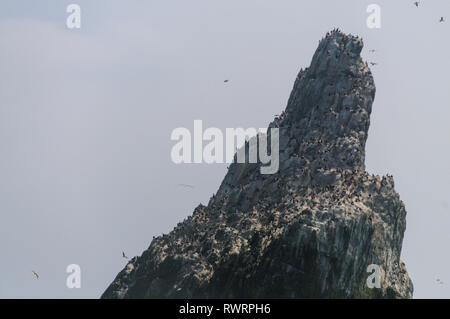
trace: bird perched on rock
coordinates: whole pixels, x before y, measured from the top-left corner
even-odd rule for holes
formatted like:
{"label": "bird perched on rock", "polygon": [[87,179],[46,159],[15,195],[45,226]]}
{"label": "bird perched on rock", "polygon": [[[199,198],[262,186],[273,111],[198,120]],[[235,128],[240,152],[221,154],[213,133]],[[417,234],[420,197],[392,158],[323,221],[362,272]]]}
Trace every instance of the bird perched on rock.
{"label": "bird perched on rock", "polygon": [[414,5],[417,7],[419,7],[419,2],[417,1],[413,3],[415,4]]}
{"label": "bird perched on rock", "polygon": [[34,271],[32,271],[33,275],[37,278],[35,279],[39,279],[39,274]]}
{"label": "bird perched on rock", "polygon": [[122,257],[126,259],[130,259],[124,254],[126,253],[122,252]]}

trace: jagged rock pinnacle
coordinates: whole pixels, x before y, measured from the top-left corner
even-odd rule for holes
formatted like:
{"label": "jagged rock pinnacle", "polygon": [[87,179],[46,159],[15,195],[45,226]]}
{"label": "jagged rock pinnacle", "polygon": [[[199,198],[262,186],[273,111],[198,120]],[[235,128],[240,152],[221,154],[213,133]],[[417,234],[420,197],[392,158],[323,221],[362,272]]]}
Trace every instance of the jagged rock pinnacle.
{"label": "jagged rock pinnacle", "polygon": [[[333,29],[320,42],[309,68],[301,70],[295,82],[286,110],[269,125],[280,129],[280,168],[277,174],[261,176],[257,164],[232,164],[217,193],[206,206],[201,205],[169,234],[155,238],[142,256],[132,259],[103,294],[102,298],[363,298],[411,298],[413,290],[412,283],[400,258],[403,236],[406,226],[404,205],[395,191],[392,176],[370,176],[364,169],[365,149],[375,88],[370,70],[360,57],[363,44],[361,39]],[[381,288],[367,287],[367,269],[372,264],[380,269]]]}
{"label": "jagged rock pinnacle", "polygon": [[[326,158],[325,166],[344,167],[355,167],[364,169],[364,150],[369,126],[372,103],[375,95],[375,87],[370,70],[359,55],[363,46],[362,40],[356,37],[346,35],[338,31],[332,31],[320,43],[313,57],[310,67],[299,73],[294,85],[283,120],[276,124],[282,126],[295,126],[304,141],[318,139],[327,147],[327,152],[331,155]],[[298,153],[302,153],[301,144]]]}

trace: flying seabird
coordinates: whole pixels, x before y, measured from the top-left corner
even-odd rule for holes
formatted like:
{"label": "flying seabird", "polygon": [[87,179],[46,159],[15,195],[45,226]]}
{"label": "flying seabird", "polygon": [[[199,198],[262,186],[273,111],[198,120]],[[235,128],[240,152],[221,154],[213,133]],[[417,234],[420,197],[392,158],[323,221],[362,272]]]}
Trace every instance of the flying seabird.
{"label": "flying seabird", "polygon": [[375,53],[377,51],[374,49],[369,50],[370,53]]}
{"label": "flying seabird", "polygon": [[122,252],[122,257],[126,259],[130,259],[124,254],[126,253]]}
{"label": "flying seabird", "polygon": [[444,283],[440,278],[436,278],[436,282],[441,285],[445,284]]}
{"label": "flying seabird", "polygon": [[227,79],[223,81],[225,82],[223,83],[226,83],[230,81]]}
{"label": "flying seabird", "polygon": [[369,63],[373,66],[378,65],[378,63],[372,62]]}
{"label": "flying seabird", "polygon": [[39,275],[34,271],[32,271],[33,275],[37,278],[35,279],[39,279]]}
{"label": "flying seabird", "polygon": [[194,188],[194,186],[189,184],[178,184],[178,186],[189,188]]}
{"label": "flying seabird", "polygon": [[441,17],[439,21],[440,22],[444,22],[444,20],[445,22],[444,17]]}
{"label": "flying seabird", "polygon": [[413,3],[415,4],[414,5],[417,7],[419,7],[419,2],[417,1]]}

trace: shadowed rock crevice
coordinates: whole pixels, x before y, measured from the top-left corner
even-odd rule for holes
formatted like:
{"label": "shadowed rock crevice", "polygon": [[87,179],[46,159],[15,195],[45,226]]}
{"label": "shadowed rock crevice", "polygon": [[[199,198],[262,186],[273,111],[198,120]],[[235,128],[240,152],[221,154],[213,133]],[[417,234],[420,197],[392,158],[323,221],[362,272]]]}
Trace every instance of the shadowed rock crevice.
{"label": "shadowed rock crevice", "polygon": [[[206,206],[201,205],[169,234],[155,238],[142,256],[133,258],[103,294],[101,298],[412,298],[413,286],[400,257],[406,222],[406,210],[395,189],[392,176],[373,176],[364,171],[365,149],[375,88],[370,68],[359,56],[364,44],[360,38],[333,30],[322,39],[309,67],[299,72],[285,111],[268,126],[279,128],[280,170],[274,175],[260,175],[259,164],[232,164],[219,189]],[[367,268],[371,263],[381,267],[381,288],[369,289],[366,284]]]}

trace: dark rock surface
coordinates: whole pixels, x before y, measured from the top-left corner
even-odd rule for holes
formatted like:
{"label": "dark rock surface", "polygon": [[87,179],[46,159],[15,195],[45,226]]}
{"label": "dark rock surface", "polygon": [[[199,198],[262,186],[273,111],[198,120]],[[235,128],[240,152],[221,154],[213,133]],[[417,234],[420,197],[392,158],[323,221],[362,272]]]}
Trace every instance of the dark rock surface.
{"label": "dark rock surface", "polygon": [[[405,207],[395,190],[392,176],[379,177],[366,173],[364,164],[366,143],[375,88],[370,69],[360,56],[363,46],[362,39],[333,30],[320,43],[309,68],[301,70],[296,80],[286,110],[269,125],[279,128],[280,168],[277,174],[261,175],[258,164],[232,164],[217,193],[206,206],[201,205],[169,234],[155,238],[142,256],[133,258],[103,294],[101,298],[412,298],[413,287],[400,256],[406,223]],[[381,266],[381,288],[369,289],[366,284],[367,268],[371,263]]]}

